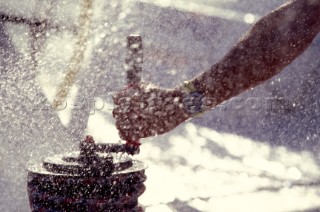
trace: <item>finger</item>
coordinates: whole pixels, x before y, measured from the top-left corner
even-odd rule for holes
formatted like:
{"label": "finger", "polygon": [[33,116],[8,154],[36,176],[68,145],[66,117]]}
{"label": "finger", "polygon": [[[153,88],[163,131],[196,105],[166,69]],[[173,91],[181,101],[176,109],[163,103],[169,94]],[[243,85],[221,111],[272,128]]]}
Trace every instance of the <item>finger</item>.
{"label": "finger", "polygon": [[[115,107],[113,110],[113,117],[117,119],[120,119],[118,118],[122,117],[129,116],[127,115],[129,111],[130,113],[130,109],[129,106],[117,106],[119,107]],[[116,116],[118,117],[115,117]]]}
{"label": "finger", "polygon": [[138,147],[141,145],[140,141],[138,140],[132,141],[134,140],[128,140],[126,143],[126,145]]}
{"label": "finger", "polygon": [[129,102],[130,101],[134,98],[140,97],[142,92],[140,89],[128,89],[118,92],[117,94],[113,95],[113,100],[116,105],[119,105],[125,102]]}
{"label": "finger", "polygon": [[119,131],[119,134],[120,138],[126,141],[130,141],[139,140],[139,137],[131,132],[132,131]]}
{"label": "finger", "polygon": [[130,97],[132,95],[133,91],[133,89],[123,88],[125,89],[123,89],[120,91],[116,93],[111,97],[113,97],[113,101],[117,104],[117,100],[118,101],[124,97]]}
{"label": "finger", "polygon": [[121,114],[120,113],[119,109],[120,111],[120,107],[115,107],[117,108],[114,108],[112,112],[113,116],[115,119],[119,119]]}
{"label": "finger", "polygon": [[[116,125],[119,131],[119,134],[122,139],[127,140],[136,140],[142,138],[153,136],[159,133],[157,131],[157,126],[158,121],[154,121],[154,123],[150,123],[144,119],[140,117],[142,116],[138,116],[138,118],[134,120],[135,119],[128,119],[129,122],[126,123],[126,127],[123,126],[124,124],[122,119],[117,122]],[[164,132],[165,128],[163,128]]]}
{"label": "finger", "polygon": [[119,135],[121,139],[126,141],[131,140],[131,137],[129,136],[130,134],[126,132],[122,131],[119,131]]}
{"label": "finger", "polygon": [[129,120],[127,119],[121,119],[117,121],[116,122],[116,128],[121,132],[127,131],[131,131],[132,127],[132,126]]}
{"label": "finger", "polygon": [[129,96],[128,95],[126,91],[121,91],[117,93],[112,96],[113,100],[114,103],[118,105],[121,103],[119,101],[125,97]]}
{"label": "finger", "polygon": [[135,126],[133,126],[133,133],[139,137],[139,138],[143,138],[153,136],[157,134],[156,129],[155,125],[153,124],[158,122],[153,120],[154,123],[152,123],[150,121],[146,121],[151,119],[148,118],[146,119],[142,119],[138,121],[137,121]]}

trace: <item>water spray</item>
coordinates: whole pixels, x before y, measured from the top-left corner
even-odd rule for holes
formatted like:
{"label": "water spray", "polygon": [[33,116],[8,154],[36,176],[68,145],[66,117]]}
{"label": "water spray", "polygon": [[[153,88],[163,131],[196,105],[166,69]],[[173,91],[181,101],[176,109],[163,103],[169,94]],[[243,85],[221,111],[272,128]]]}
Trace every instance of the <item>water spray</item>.
{"label": "water spray", "polygon": [[[143,207],[138,204],[138,198],[145,190],[144,182],[146,178],[145,172],[146,166],[142,161],[133,160],[131,156],[139,153],[139,145],[136,143],[128,142],[124,144],[96,144],[94,140],[91,136],[87,136],[79,145],[79,151],[48,157],[43,160],[41,164],[35,164],[28,167],[28,189],[30,206],[32,211],[112,211],[116,212],[128,211],[133,212],[144,211]],[[142,40],[140,36],[134,35],[128,37],[128,56],[126,60],[127,80],[128,86],[140,84],[142,68],[141,65],[143,61]]]}

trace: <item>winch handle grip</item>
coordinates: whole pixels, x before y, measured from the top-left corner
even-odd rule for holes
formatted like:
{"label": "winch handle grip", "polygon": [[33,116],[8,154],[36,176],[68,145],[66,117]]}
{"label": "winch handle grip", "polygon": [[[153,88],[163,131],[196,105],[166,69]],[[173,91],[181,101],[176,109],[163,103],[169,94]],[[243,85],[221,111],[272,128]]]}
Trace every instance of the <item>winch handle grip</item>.
{"label": "winch handle grip", "polygon": [[125,67],[127,75],[127,83],[128,87],[133,86],[137,86],[140,84],[141,80],[141,76],[143,59],[143,50],[142,37],[139,35],[129,35],[127,38],[127,51],[128,49],[126,60],[126,65]]}

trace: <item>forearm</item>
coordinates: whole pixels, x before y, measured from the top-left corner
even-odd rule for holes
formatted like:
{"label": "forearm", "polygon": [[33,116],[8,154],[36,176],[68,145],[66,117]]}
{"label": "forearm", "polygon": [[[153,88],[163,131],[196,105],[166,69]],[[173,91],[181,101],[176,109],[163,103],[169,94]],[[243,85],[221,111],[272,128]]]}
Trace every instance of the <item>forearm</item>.
{"label": "forearm", "polygon": [[320,31],[320,0],[295,0],[286,4],[259,20],[227,54],[225,57],[212,67],[209,71],[205,72],[194,79],[192,83],[196,89],[207,97],[214,99],[212,107],[244,91],[261,83],[277,74],[303,52],[311,43],[314,38]]}

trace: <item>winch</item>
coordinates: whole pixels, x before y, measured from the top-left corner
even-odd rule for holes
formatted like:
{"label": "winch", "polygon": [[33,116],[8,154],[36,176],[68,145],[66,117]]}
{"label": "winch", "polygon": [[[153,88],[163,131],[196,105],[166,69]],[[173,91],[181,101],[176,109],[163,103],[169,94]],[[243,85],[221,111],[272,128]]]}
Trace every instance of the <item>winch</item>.
{"label": "winch", "polygon": [[[66,211],[90,211],[94,212],[101,211],[124,212],[128,211],[133,212],[143,211],[143,207],[138,205],[138,198],[145,190],[144,182],[146,179],[145,171],[146,165],[139,161],[133,160],[130,155],[139,154],[139,142],[130,142],[114,144],[96,144],[92,136],[88,136],[79,144],[80,151],[57,155],[45,158],[41,164],[32,165],[28,167],[28,189],[30,206],[33,211],[41,212]],[[141,79],[142,62],[143,58],[141,35],[132,35],[127,38],[128,46],[128,56],[126,60],[127,78],[128,85],[139,84]]]}
{"label": "winch", "polygon": [[133,159],[128,155],[133,155],[139,153],[139,146],[130,146],[126,144],[95,144],[91,136],[87,136],[85,140],[80,143],[80,151],[57,155],[45,158],[42,163],[33,165],[28,168],[28,190],[30,203],[32,211],[143,211],[142,207],[138,205],[138,197],[145,191],[145,187],[143,183],[146,179],[145,171],[146,167],[142,162]]}

